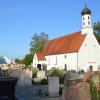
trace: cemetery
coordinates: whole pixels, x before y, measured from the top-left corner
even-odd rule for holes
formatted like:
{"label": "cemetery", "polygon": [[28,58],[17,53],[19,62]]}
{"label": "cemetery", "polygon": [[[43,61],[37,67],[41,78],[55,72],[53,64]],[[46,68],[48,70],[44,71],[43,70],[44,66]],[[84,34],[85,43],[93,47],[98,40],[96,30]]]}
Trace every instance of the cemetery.
{"label": "cemetery", "polygon": [[[33,61],[34,62],[30,62],[30,64],[23,64],[25,63],[25,59],[20,62],[20,61],[21,60],[17,59],[17,63],[19,60],[19,64],[18,65],[14,62],[5,57],[1,57],[1,61],[4,62],[0,64],[0,100],[100,100],[100,65],[100,46],[96,39],[94,34],[93,31],[91,20],[91,10],[85,5],[85,6],[81,13],[82,21],[82,28],[80,32],[75,32],[68,35],[62,36],[51,40],[47,40],[46,44],[41,51],[38,52],[34,51],[34,57],[32,57]],[[30,55],[28,55],[26,60],[27,62],[29,59]],[[4,64],[6,60],[7,60],[6,64]],[[31,56],[33,56],[32,53]],[[32,42],[34,45],[33,41]],[[42,43],[41,41],[40,44]]]}
{"label": "cemetery", "polygon": [[[92,79],[92,80],[95,84],[95,86],[98,86],[100,84],[98,83],[99,79],[99,73],[94,71],[90,68],[92,68],[91,66],[87,73],[83,72],[85,71],[81,71],[77,73],[74,70],[66,71],[55,68],[49,71],[45,71],[36,69],[37,70],[30,68],[25,68],[13,69],[9,69],[9,71],[6,70],[5,72],[5,76],[1,76],[0,79],[0,90],[2,90],[2,92],[0,92],[0,97],[7,98],[12,98],[9,100],[14,100],[22,98],[26,100],[31,100],[31,98],[41,98],[40,100],[44,100],[45,97],[46,99],[47,100],[67,100],[70,95],[71,92],[67,92],[69,91],[75,90],[75,92],[78,88],[80,92],[82,88],[84,97],[87,97],[85,93],[84,95],[85,91],[89,94],[88,97],[91,98],[90,92],[92,91],[93,93],[93,90],[89,90],[89,88],[91,84],[88,80]],[[78,94],[76,94],[79,98],[79,93],[77,92]],[[88,88],[86,89],[84,91],[84,88]],[[98,82],[97,80],[96,80],[94,79],[98,79]],[[34,81],[34,85],[33,83],[32,81]],[[78,100],[78,98],[76,99]],[[35,99],[37,100],[39,99]],[[72,100],[74,100],[73,98]],[[87,99],[89,100],[91,99]],[[61,81],[63,82],[60,82]],[[74,87],[74,90],[73,89]],[[98,97],[98,94],[97,95]]]}

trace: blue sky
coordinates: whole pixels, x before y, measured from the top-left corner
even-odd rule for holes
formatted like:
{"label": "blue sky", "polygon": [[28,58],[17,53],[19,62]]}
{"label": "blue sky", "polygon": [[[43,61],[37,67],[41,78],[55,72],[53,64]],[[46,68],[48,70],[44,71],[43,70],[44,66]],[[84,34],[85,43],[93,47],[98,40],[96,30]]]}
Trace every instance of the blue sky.
{"label": "blue sky", "polygon": [[[16,58],[20,58],[24,57],[25,54],[29,53],[29,47],[30,49],[29,43],[30,45],[31,38],[34,34],[35,33],[45,32],[46,33],[49,35],[49,39],[53,39],[53,38],[57,37],[74,32],[82,30],[81,29],[81,17],[80,13],[83,8],[84,8],[84,4],[85,0],[0,0],[0,56],[4,55],[13,59]],[[92,11],[92,22],[100,21],[100,0],[87,0],[87,5]]]}

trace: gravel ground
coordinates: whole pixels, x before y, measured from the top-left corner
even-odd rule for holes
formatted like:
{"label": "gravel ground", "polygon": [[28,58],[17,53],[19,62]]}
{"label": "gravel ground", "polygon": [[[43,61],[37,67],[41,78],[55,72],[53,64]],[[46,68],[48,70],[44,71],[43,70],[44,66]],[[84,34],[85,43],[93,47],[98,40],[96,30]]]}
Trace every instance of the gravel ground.
{"label": "gravel ground", "polygon": [[44,96],[39,96],[38,93],[39,89],[40,89],[44,92],[48,91],[47,90],[47,86],[20,86],[22,87],[18,86],[16,88],[16,97],[20,100],[44,100]]}
{"label": "gravel ground", "polygon": [[36,86],[25,86],[21,87],[23,86],[19,87],[21,86],[16,86],[16,96],[18,99],[19,100],[61,100],[61,97],[51,98],[47,97],[46,96],[46,99],[44,95],[39,95],[38,92],[40,88],[42,91],[42,93],[48,92],[48,86],[46,85],[38,85]]}

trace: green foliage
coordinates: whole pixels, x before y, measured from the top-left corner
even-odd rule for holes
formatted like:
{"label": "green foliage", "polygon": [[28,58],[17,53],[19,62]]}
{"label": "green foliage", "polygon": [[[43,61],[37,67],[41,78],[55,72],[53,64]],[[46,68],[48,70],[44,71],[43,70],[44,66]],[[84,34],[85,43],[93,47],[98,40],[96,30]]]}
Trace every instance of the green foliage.
{"label": "green foliage", "polygon": [[47,85],[48,83],[48,79],[44,79],[42,80],[41,80],[40,84],[43,85]]}
{"label": "green foliage", "polygon": [[42,68],[44,72],[45,71],[47,70],[47,65],[46,64],[42,64]]}
{"label": "green foliage", "polygon": [[100,34],[95,34],[96,37],[98,42],[99,42],[100,45]]}
{"label": "green foliage", "polygon": [[85,72],[83,69],[79,71],[78,70],[78,74],[84,74]]}
{"label": "green foliage", "polygon": [[89,82],[90,86],[91,98],[91,100],[99,100],[98,96],[98,92],[97,88],[92,80],[90,78]]}
{"label": "green foliage", "polygon": [[60,68],[57,68],[53,69],[53,70],[50,75],[51,76],[55,76],[59,77],[59,81],[61,85],[62,84],[64,83],[64,74],[63,70],[58,69]]}
{"label": "green foliage", "polygon": [[94,33],[100,45],[100,22],[95,22],[93,26]]}
{"label": "green foliage", "polygon": [[33,55],[31,54],[27,54],[23,60],[23,62],[26,66],[31,65],[33,59]]}
{"label": "green foliage", "polygon": [[21,60],[17,58],[15,60],[16,65],[17,64],[23,64],[23,60]]}
{"label": "green foliage", "polygon": [[30,47],[30,51],[33,55],[35,52],[41,52],[43,50],[44,46],[48,39],[48,34],[46,34],[42,32],[43,33],[38,34],[40,35],[34,34],[30,43],[31,49]]}
{"label": "green foliage", "polygon": [[15,60],[16,64],[25,64],[26,66],[31,65],[33,59],[33,55],[32,54],[29,54],[25,55],[26,56],[22,59],[20,59],[16,58]]}
{"label": "green foliage", "polygon": [[32,76],[33,78],[37,78],[37,70],[34,68],[32,68]]}
{"label": "green foliage", "polygon": [[55,68],[55,70],[54,68],[50,76],[54,76],[63,77],[64,74],[62,69],[61,71],[59,68]]}
{"label": "green foliage", "polygon": [[95,22],[93,26],[94,32],[96,34],[100,34],[100,22]]}

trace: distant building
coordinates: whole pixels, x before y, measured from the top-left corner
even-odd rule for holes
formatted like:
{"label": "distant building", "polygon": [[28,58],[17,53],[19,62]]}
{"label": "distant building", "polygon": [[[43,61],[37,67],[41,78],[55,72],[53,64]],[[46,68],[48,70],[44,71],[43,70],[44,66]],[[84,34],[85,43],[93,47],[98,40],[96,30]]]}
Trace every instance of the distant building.
{"label": "distant building", "polygon": [[56,38],[48,41],[45,46],[42,52],[40,53],[35,53],[34,57],[33,58],[33,67],[37,67],[36,68],[39,66],[42,67],[39,65],[45,64],[47,65],[47,69],[51,69],[53,67],[58,67],[62,69],[69,70],[74,70],[78,71],[82,69],[85,71],[87,71],[88,67],[93,67],[93,70],[97,70],[97,67],[100,66],[100,46],[93,33],[93,30],[91,20],[91,11],[85,4],[85,8],[84,8],[81,13],[82,19],[82,28],[80,32],[74,32],[71,34]]}
{"label": "distant building", "polygon": [[11,64],[12,62],[12,60],[4,56],[3,56],[1,57],[0,58],[0,64]]}

